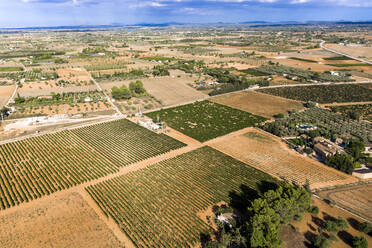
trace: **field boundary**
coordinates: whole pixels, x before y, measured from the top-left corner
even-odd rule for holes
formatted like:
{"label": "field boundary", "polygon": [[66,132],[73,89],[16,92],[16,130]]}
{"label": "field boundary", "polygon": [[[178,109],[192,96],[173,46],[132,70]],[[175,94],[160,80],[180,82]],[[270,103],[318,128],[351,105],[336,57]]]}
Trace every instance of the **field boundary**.
{"label": "field boundary", "polygon": [[324,47],[325,41],[323,41],[320,43],[320,47],[324,49],[325,50],[341,55],[345,56],[358,61],[368,64],[372,65],[372,62],[371,62],[367,60],[362,59],[346,54],[343,53],[333,49],[325,47],[325,45]]}

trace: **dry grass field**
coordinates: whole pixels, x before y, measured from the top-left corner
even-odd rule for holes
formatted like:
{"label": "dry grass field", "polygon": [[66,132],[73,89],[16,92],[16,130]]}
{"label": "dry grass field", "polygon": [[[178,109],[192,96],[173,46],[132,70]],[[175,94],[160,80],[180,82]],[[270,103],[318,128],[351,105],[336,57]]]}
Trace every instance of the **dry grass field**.
{"label": "dry grass field", "polygon": [[32,108],[27,108],[20,114],[29,115],[42,114],[46,115],[65,114],[73,114],[86,113],[102,111],[112,110],[112,106],[109,104],[101,101],[96,102],[86,103],[74,103],[72,106],[68,104],[64,104],[45,106],[35,107],[31,109]]}
{"label": "dry grass field", "polygon": [[[178,104],[192,101],[197,100],[201,100],[207,98],[208,96],[202,93],[187,85],[187,83],[191,83],[196,79],[189,77],[179,77],[181,78],[173,77],[157,77],[155,78],[149,78],[141,79],[145,88],[149,94],[153,96],[157,99],[161,100],[162,104],[166,106]],[[109,91],[113,86],[129,85],[130,81],[136,81],[134,80],[127,80],[127,81],[111,83],[101,83],[102,88]]]}
{"label": "dry grass field", "polygon": [[294,109],[298,110],[303,108],[303,104],[299,101],[291,100],[280,97],[273,96],[253,91],[247,91],[243,92],[239,92],[213,98],[212,101],[249,112],[259,116],[263,116],[268,118],[272,118],[274,114],[282,113],[286,113],[286,112]]}
{"label": "dry grass field", "polygon": [[372,184],[365,184],[367,185],[362,185],[346,187],[341,188],[332,190],[324,191],[319,192],[319,195],[327,199],[332,200],[336,202],[345,208],[358,213],[368,219],[372,222]]}
{"label": "dry grass field", "polygon": [[83,198],[76,191],[59,195],[55,195],[47,199],[43,199],[10,211],[2,212],[0,216],[0,246],[9,248],[22,247],[36,248],[43,247],[97,247],[115,248],[124,247],[118,240],[113,233],[99,217]]}
{"label": "dry grass field", "polygon": [[15,86],[0,86],[0,107],[4,106],[8,101],[11,96],[12,96],[13,92],[14,92]]}
{"label": "dry grass field", "polygon": [[326,47],[354,57],[361,58],[371,61],[372,59],[372,47],[354,46],[346,46],[335,44],[325,44]]}
{"label": "dry grass field", "polygon": [[337,207],[333,207],[318,198],[312,197],[312,205],[319,207],[319,215],[313,215],[309,213],[305,213],[301,221],[300,222],[294,221],[291,224],[296,228],[298,228],[298,231],[306,237],[308,245],[310,243],[309,239],[311,239],[318,234],[318,227],[324,228],[325,222],[329,220],[333,220],[341,217],[349,222],[349,227],[346,231],[341,231],[337,234],[338,242],[332,242],[332,248],[351,248],[352,236],[364,236],[367,240],[370,245],[372,242],[372,237],[365,234],[357,230],[357,224],[364,221],[363,220]]}
{"label": "dry grass field", "polygon": [[289,182],[294,182],[302,186],[308,179],[312,189],[354,182],[358,181],[356,178],[333,169],[324,165],[319,162],[303,156],[290,149],[278,138],[272,136],[260,130],[252,129],[245,133],[234,136],[232,135],[212,140],[209,145],[218,150],[223,152],[271,175],[285,180]]}

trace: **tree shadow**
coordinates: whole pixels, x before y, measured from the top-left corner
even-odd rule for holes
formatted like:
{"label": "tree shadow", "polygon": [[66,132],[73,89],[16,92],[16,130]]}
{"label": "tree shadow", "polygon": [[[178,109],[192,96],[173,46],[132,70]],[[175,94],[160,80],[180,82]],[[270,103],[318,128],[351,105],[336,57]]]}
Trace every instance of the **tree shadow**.
{"label": "tree shadow", "polygon": [[315,216],[311,216],[313,222],[319,227],[324,228],[325,226],[325,221],[321,219],[320,218]]}
{"label": "tree shadow", "polygon": [[351,217],[349,218],[347,218],[348,223],[354,228],[354,229],[359,230],[359,226],[361,223],[357,220]]}
{"label": "tree shadow", "polygon": [[262,181],[258,183],[257,182],[257,187],[260,194],[262,195],[268,191],[271,190],[275,190],[280,186],[276,183],[272,182],[264,180]]}
{"label": "tree shadow", "polygon": [[231,191],[229,193],[230,202],[230,206],[235,209],[236,209],[242,213],[245,213],[250,205],[251,202],[256,199],[260,197],[256,190],[253,189],[247,186],[242,184],[243,185],[240,185],[241,192]]}
{"label": "tree shadow", "polygon": [[304,234],[304,236],[307,241],[306,243],[305,241],[305,245],[308,247],[314,247],[313,244],[316,236],[317,235],[312,232],[308,231]]}
{"label": "tree shadow", "polygon": [[200,236],[201,247],[205,247],[208,243],[209,242],[211,241],[211,237],[210,233],[206,232],[202,232],[201,231]]}
{"label": "tree shadow", "polygon": [[352,246],[353,236],[349,233],[346,231],[340,231],[337,236],[347,244],[351,246]]}
{"label": "tree shadow", "polygon": [[326,222],[329,221],[333,221],[338,220],[336,218],[328,214],[329,213],[322,212],[324,221]]}
{"label": "tree shadow", "polygon": [[310,229],[310,230],[315,231],[316,231],[316,229],[313,225],[309,224],[307,224]]}

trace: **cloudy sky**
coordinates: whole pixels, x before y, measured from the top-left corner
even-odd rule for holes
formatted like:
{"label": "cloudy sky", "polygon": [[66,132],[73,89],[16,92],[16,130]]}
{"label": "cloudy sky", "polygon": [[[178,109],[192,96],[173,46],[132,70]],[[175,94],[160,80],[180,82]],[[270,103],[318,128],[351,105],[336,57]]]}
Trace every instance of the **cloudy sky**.
{"label": "cloudy sky", "polygon": [[320,20],[350,20],[355,21],[372,20],[372,0],[0,0],[0,27],[56,26],[61,25],[90,25],[120,23],[124,24],[147,23],[179,22],[196,23],[229,22],[260,21],[297,21]]}

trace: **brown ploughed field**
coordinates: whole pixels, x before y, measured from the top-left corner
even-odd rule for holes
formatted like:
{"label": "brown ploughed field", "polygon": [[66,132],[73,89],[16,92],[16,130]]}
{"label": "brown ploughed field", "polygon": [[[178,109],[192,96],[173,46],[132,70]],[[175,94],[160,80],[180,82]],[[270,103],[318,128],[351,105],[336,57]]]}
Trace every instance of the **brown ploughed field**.
{"label": "brown ploughed field", "polygon": [[299,101],[291,100],[280,97],[270,95],[253,91],[249,91],[245,92],[239,92],[226,95],[214,98],[212,101],[252,113],[253,114],[269,118],[273,117],[273,115],[280,113],[286,113],[286,112],[294,109],[298,110],[303,108],[303,104]]}
{"label": "brown ploughed field", "polygon": [[16,247],[89,247],[99,247],[114,248],[125,247],[118,240],[111,231],[82,197],[78,192],[71,192],[70,193],[54,194],[52,198],[48,197],[5,212],[1,213],[0,218],[0,247],[5,247],[9,248]]}

